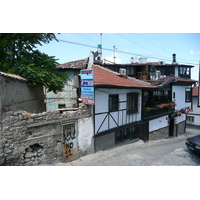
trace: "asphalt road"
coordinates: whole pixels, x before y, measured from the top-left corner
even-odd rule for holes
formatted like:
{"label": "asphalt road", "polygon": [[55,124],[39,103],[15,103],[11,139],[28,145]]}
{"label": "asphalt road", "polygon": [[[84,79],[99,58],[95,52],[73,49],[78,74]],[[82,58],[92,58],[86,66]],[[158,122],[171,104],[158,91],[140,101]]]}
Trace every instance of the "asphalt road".
{"label": "asphalt road", "polygon": [[71,162],[65,163],[56,163],[53,165],[60,166],[196,166],[200,165],[200,155],[199,155],[186,148],[185,142],[187,138],[200,134],[200,130],[191,128],[187,128],[186,133],[178,137],[171,137],[173,138],[151,141],[145,143],[140,140],[138,142],[130,143],[123,144],[114,148],[108,150],[102,151],[97,152],[94,154],[87,155],[80,158]]}

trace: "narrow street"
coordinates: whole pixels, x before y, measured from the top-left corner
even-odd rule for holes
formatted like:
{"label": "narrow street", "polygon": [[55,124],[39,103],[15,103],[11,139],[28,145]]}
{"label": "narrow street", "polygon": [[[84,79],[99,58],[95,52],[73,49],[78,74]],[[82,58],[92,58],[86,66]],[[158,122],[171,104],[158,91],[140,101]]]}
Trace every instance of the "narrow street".
{"label": "narrow street", "polygon": [[96,152],[97,153],[85,156],[71,162],[65,163],[57,163],[53,165],[60,166],[196,166],[200,165],[200,155],[196,154],[197,153],[192,152],[186,147],[185,142],[188,137],[190,137],[200,134],[199,130],[191,128],[187,128],[186,133],[178,137],[173,137],[173,138],[151,141],[145,143],[140,140],[138,142],[125,144],[119,146],[108,150]]}

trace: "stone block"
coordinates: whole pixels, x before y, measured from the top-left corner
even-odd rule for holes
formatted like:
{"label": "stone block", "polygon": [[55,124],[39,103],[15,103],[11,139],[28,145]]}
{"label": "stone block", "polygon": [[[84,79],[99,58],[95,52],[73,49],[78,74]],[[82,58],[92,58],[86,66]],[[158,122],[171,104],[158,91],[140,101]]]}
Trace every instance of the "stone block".
{"label": "stone block", "polygon": [[13,124],[15,127],[25,126],[27,122],[25,121],[27,120],[22,120],[24,121],[19,121]]}
{"label": "stone block", "polygon": [[32,158],[34,156],[33,152],[26,152],[25,154],[25,158]]}
{"label": "stone block", "polygon": [[28,126],[29,124],[33,124],[34,122],[34,120],[32,119],[31,119],[27,120],[27,122]]}
{"label": "stone block", "polygon": [[0,166],[4,165],[5,163],[5,158],[4,154],[0,154]]}

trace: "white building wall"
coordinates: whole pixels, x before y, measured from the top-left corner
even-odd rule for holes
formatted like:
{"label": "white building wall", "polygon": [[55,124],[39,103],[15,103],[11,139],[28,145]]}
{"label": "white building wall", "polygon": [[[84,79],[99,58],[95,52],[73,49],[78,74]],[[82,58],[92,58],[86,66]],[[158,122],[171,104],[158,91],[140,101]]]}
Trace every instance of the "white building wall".
{"label": "white building wall", "polygon": [[192,113],[199,114],[200,114],[200,107],[196,107],[198,106],[198,96],[196,96],[192,98],[192,105],[193,103],[192,108]]}
{"label": "white building wall", "polygon": [[175,77],[178,77],[179,76],[178,71],[178,67],[179,66],[175,67]]}
{"label": "white building wall", "polygon": [[93,153],[93,136],[94,132],[93,125],[93,118],[91,117],[86,117],[88,118],[83,118],[78,120],[78,144],[79,152],[81,155],[85,155],[89,153]]}
{"label": "white building wall", "polygon": [[168,115],[165,115],[165,116],[154,119],[149,121],[149,132],[150,132],[163,128],[168,126]]}
{"label": "white building wall", "polygon": [[175,124],[179,124],[181,122],[186,120],[186,114],[181,114],[181,116],[175,118]]}
{"label": "white building wall", "polygon": [[181,109],[187,107],[191,107],[191,102],[185,102],[185,89],[191,87],[189,86],[172,86],[172,95],[175,91],[175,99],[176,105],[175,109]]}
{"label": "white building wall", "polygon": [[188,124],[192,124],[195,125],[200,126],[200,107],[198,107],[198,96],[197,98],[196,96],[192,98],[192,112],[188,113],[187,117],[188,116],[190,116],[194,117],[194,122],[188,121],[187,122]]}
{"label": "white building wall", "polygon": [[[95,92],[95,133],[98,132],[96,131],[101,132],[109,129],[117,127],[116,121],[118,124],[118,126],[124,125],[133,122],[142,120],[141,119],[141,90],[139,89],[110,89],[102,88],[100,89],[96,89]],[[127,108],[126,102],[127,100],[127,93],[130,93],[133,92],[139,93],[138,102],[139,109],[138,113],[128,114],[127,114],[125,109]],[[123,111],[121,111],[111,112],[112,117],[106,115],[108,114],[109,109],[108,105],[109,101],[109,94],[119,94],[119,102],[123,102],[118,105],[120,105],[119,110],[123,110]],[[102,124],[103,120],[105,122]],[[114,120],[112,118],[113,116]]]}

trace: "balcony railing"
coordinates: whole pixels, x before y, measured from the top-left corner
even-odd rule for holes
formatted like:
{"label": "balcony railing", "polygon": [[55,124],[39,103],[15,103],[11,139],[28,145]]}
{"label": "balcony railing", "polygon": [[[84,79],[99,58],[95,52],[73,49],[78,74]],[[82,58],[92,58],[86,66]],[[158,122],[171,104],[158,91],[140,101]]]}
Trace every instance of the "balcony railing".
{"label": "balcony railing", "polygon": [[146,118],[150,117],[154,115],[158,115],[168,113],[172,111],[174,111],[175,107],[175,103],[174,102],[170,102],[172,103],[160,104],[155,107],[145,107],[143,110],[143,117]]}

